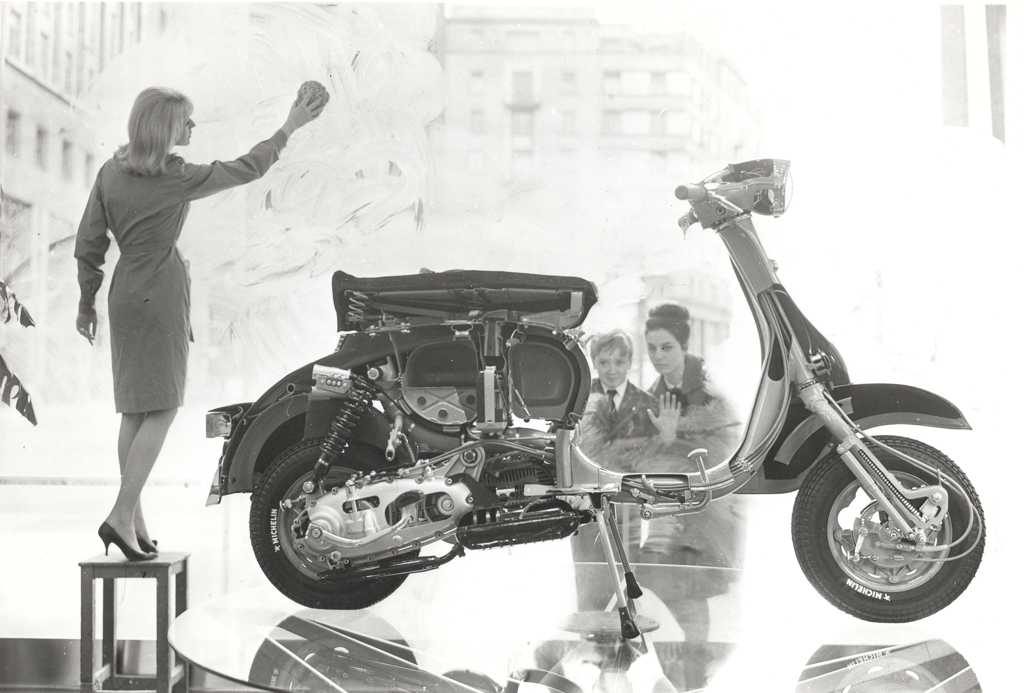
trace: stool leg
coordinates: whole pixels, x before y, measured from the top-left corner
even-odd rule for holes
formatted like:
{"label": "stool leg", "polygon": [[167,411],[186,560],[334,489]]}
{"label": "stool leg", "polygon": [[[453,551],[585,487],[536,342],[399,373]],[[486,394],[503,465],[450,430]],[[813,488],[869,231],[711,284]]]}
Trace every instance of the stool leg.
{"label": "stool leg", "polygon": [[102,639],[101,660],[103,665],[109,665],[111,677],[120,673],[117,661],[116,647],[117,643],[116,628],[116,584],[114,579],[105,577],[102,581]]}
{"label": "stool leg", "polygon": [[168,643],[168,633],[170,622],[170,568],[165,568],[157,574],[156,653],[157,670],[156,675],[157,693],[171,693],[170,679],[172,668],[172,655]]}
{"label": "stool leg", "polygon": [[93,657],[95,619],[94,608],[94,585],[91,571],[83,568],[81,572],[81,595],[80,666],[80,688],[84,691],[93,691],[94,666]]}
{"label": "stool leg", "polygon": [[186,558],[183,562],[183,568],[175,577],[175,615],[179,616],[188,608],[188,563]]}
{"label": "stool leg", "polygon": [[[186,556],[183,562],[182,570],[175,577],[175,616],[179,616],[187,610],[188,604],[188,560]],[[175,653],[173,660],[175,664],[181,663],[182,669],[182,678],[174,687],[175,693],[188,693],[190,690],[190,666],[189,662],[178,658]]]}

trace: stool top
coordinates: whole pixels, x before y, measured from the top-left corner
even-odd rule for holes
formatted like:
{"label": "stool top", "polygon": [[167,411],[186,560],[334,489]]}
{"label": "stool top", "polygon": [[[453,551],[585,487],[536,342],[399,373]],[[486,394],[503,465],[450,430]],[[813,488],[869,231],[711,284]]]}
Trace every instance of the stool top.
{"label": "stool top", "polygon": [[153,560],[139,561],[130,561],[123,557],[119,550],[115,549],[108,555],[98,555],[78,563],[82,568],[93,567],[137,568],[144,571],[149,568],[163,568],[177,566],[183,563],[189,556],[189,552],[181,552],[161,551]]}

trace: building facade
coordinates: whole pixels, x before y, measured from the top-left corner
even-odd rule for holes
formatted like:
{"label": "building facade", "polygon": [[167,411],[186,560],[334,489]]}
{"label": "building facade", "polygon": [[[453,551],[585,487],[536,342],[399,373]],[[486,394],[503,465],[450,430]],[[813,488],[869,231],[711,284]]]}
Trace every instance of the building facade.
{"label": "building facade", "polygon": [[748,147],[756,130],[743,81],[728,62],[706,49],[695,37],[682,33],[657,36],[638,35],[625,27],[602,25],[587,8],[449,8],[444,21],[442,52],[448,87],[445,123],[447,150],[463,152],[469,171],[498,166],[509,178],[520,179],[557,171],[581,170],[599,162],[641,173],[659,175],[712,161],[732,160]]}
{"label": "building facade", "polygon": [[[4,125],[4,141],[0,156],[0,187],[2,191],[2,214],[0,218],[0,275],[31,309],[40,328],[32,334],[31,368],[38,373],[47,350],[48,314],[59,292],[67,291],[66,274],[74,271],[72,250],[78,222],[99,163],[110,153],[95,151],[91,115],[80,99],[112,59],[133,46],[166,30],[172,13],[164,4],[136,2],[5,2],[0,5],[0,112]],[[78,304],[64,296],[61,303]]]}
{"label": "building facade", "polygon": [[447,88],[444,121],[435,138],[440,182],[439,201],[473,212],[471,204],[502,206],[504,196],[526,205],[531,191],[548,198],[535,218],[555,234],[580,233],[585,228],[584,242],[607,247],[607,275],[595,266],[602,299],[587,329],[601,331],[615,327],[629,331],[637,348],[633,376],[644,384],[653,378],[643,353],[643,323],[650,308],[662,302],[680,302],[692,311],[692,352],[705,355],[729,335],[732,299],[725,267],[713,263],[698,245],[676,270],[651,272],[644,233],[671,218],[671,190],[678,181],[693,180],[747,154],[757,145],[758,131],[743,80],[731,64],[686,32],[658,35],[639,34],[626,27],[602,24],[590,9],[446,7],[441,50]]}

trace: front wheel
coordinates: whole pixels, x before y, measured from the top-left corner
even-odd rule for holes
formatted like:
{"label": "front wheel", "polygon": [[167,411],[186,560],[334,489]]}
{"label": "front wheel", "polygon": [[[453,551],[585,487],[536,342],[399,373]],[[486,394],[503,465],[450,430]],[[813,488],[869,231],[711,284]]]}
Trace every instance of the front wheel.
{"label": "front wheel", "polygon": [[[407,575],[390,576],[356,581],[330,578],[323,558],[304,547],[302,538],[305,525],[304,511],[284,506],[281,501],[299,496],[304,482],[312,478],[312,471],[320,453],[321,439],[304,441],[284,451],[270,463],[262,481],[253,494],[250,512],[250,539],[256,559],[267,578],[287,597],[307,607],[326,609],[359,609],[367,607],[392,594],[407,579]],[[353,443],[324,479],[324,486],[344,486],[345,480],[356,471],[368,472],[385,465],[384,453],[368,445]],[[417,552],[403,553],[402,558],[416,556]]]}
{"label": "front wheel", "polygon": [[[808,473],[797,495],[792,516],[792,536],[797,558],[810,583],[833,605],[861,619],[877,622],[909,622],[934,614],[956,599],[973,579],[980,563],[984,547],[984,522],[980,501],[970,482],[955,463],[939,451],[914,439],[880,435],[877,440],[935,470],[935,474],[923,471],[873,443],[867,444],[885,467],[908,489],[937,483],[937,475],[960,483],[977,512],[967,537],[945,552],[918,554],[912,550],[894,550],[883,545],[891,540],[889,517],[864,490],[835,452],[823,459]],[[959,493],[944,484],[949,493],[948,513],[941,527],[930,539],[931,544],[944,545],[959,538],[968,528],[972,509]],[[978,542],[966,556],[944,562],[925,560],[960,555]]]}

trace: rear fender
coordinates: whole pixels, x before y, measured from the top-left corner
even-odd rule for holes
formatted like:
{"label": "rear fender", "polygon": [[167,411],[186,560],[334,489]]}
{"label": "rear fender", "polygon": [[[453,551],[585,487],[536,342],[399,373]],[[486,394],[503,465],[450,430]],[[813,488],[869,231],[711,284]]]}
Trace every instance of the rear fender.
{"label": "rear fender", "polygon": [[[970,429],[969,424],[956,406],[940,396],[920,388],[897,384],[872,383],[838,386],[833,389],[832,395],[851,419],[864,429],[887,425],[916,425],[952,429]],[[835,441],[819,420],[806,409],[800,400],[794,398],[781,434],[769,452],[759,473],[741,489],[738,493],[784,493],[796,490],[809,469],[833,449]]]}
{"label": "rear fender", "polygon": [[[266,408],[249,424],[231,458],[227,474],[226,493],[251,492],[257,477],[275,457],[289,447],[304,440],[324,437],[341,401],[337,399],[323,400],[314,400],[306,393],[290,395]],[[352,441],[365,443],[379,448],[383,446],[390,428],[383,414],[371,408],[361,419]]]}

